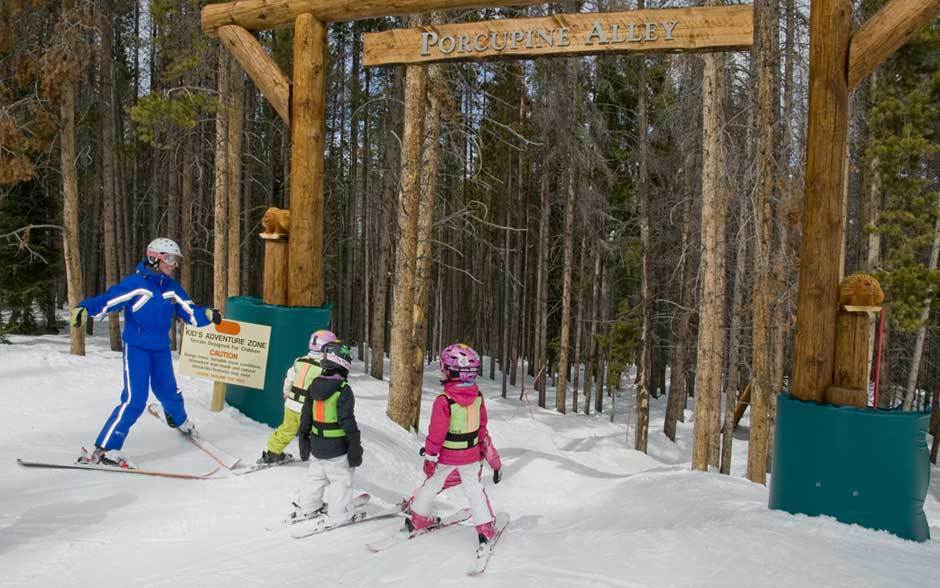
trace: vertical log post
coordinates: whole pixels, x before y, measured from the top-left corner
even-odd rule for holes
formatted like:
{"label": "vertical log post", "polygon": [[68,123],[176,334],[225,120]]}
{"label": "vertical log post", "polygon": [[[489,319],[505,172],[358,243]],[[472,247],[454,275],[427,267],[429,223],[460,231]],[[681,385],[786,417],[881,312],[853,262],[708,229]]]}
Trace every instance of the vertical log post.
{"label": "vertical log post", "polygon": [[827,388],[824,401],[836,405],[846,405],[864,408],[868,401],[868,378],[871,366],[872,321],[875,314],[881,310],[884,294],[878,281],[872,276],[865,274],[854,274],[845,278],[840,285],[839,308],[836,327],[835,354],[833,385]]}
{"label": "vertical log post", "polygon": [[839,284],[841,277],[841,259],[832,253],[841,251],[845,230],[842,211],[848,106],[847,64],[851,27],[851,3],[847,0],[814,0],[811,5],[810,28],[810,75],[807,162],[805,185],[805,209],[800,257],[797,330],[794,354],[794,378],[792,393],[796,399],[822,401],[833,380],[836,321]]}
{"label": "vertical log post", "polygon": [[266,304],[283,305],[288,304],[288,239],[286,235],[261,234],[260,236],[264,243],[263,290],[263,300]]}
{"label": "vertical log post", "polygon": [[326,25],[310,14],[301,14],[295,21],[293,80],[291,100],[291,139],[292,143],[290,196],[291,226],[292,237],[289,241],[289,258],[287,303],[291,306],[317,306],[323,304],[323,265],[322,258],[323,236],[323,160],[327,55]]}

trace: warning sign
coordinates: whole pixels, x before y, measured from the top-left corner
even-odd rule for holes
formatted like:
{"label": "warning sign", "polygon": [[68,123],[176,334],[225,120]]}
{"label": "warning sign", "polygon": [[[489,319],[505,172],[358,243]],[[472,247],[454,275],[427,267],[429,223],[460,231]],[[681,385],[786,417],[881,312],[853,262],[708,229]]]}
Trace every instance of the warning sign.
{"label": "warning sign", "polygon": [[259,389],[263,389],[268,354],[271,326],[225,320],[221,324],[200,328],[185,327],[180,362],[180,371],[184,374],[216,381]]}

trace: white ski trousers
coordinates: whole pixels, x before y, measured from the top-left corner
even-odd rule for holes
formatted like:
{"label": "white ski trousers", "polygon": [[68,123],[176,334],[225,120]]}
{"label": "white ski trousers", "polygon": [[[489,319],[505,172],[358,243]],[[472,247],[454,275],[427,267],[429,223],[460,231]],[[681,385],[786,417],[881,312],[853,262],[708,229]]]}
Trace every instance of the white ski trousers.
{"label": "white ski trousers", "polygon": [[474,525],[481,525],[494,520],[494,515],[483,485],[479,477],[482,464],[479,462],[459,466],[453,465],[438,464],[433,475],[425,480],[424,484],[418,490],[412,505],[413,512],[423,516],[430,516],[432,511],[432,504],[435,497],[442,489],[449,474],[456,468],[459,472],[461,481],[460,486],[470,506]]}
{"label": "white ski trousers", "polygon": [[346,454],[330,459],[321,459],[311,458],[306,477],[306,484],[298,493],[297,503],[303,510],[308,512],[320,508],[325,501],[328,506],[328,515],[332,522],[340,522],[349,518],[353,514],[348,509],[352,496],[353,481],[355,469],[348,466]]}

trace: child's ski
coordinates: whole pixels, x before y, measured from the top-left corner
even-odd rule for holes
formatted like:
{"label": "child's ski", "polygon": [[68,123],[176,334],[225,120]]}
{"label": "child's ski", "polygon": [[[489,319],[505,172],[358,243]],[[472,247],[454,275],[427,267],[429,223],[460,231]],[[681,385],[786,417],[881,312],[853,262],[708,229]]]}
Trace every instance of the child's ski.
{"label": "child's ski", "polygon": [[352,518],[337,524],[330,524],[328,517],[324,516],[315,519],[313,523],[305,528],[301,529],[291,534],[294,538],[299,539],[334,530],[339,528],[363,522],[391,517],[400,516],[403,514],[401,510],[397,508],[371,513],[364,511],[357,511]]}
{"label": "child's ski", "polygon": [[494,526],[496,531],[494,536],[488,543],[480,545],[477,549],[474,563],[470,570],[468,570],[467,575],[472,576],[476,576],[483,573],[499,539],[510,522],[510,516],[506,513],[498,513],[494,522]]}
{"label": "child's ski", "polygon": [[[324,504],[320,508],[314,511],[310,511],[305,513],[298,510],[294,511],[285,519],[282,522],[287,525],[293,525],[317,518],[326,515],[328,506]],[[366,506],[371,500],[371,496],[367,493],[361,493],[353,498],[350,503],[349,508],[353,510],[360,509]],[[295,504],[298,509],[300,508]]]}
{"label": "child's ski", "polygon": [[367,548],[371,551],[375,553],[388,549],[402,543],[430,533],[462,522],[471,518],[471,509],[465,508],[443,518],[429,527],[409,532],[403,528],[393,535],[379,541],[367,544]]}
{"label": "child's ski", "polygon": [[270,463],[257,463],[232,469],[232,473],[236,475],[245,475],[273,467],[291,464],[298,462],[299,460],[292,456],[281,461]]}
{"label": "child's ski", "polygon": [[135,468],[126,468],[97,464],[92,464],[46,461],[30,461],[17,458],[17,462],[22,466],[27,467],[62,469],[94,470],[107,472],[124,473],[161,477],[183,479],[207,479],[217,472],[220,468],[217,467],[213,470],[205,474],[197,474],[157,471]]}
{"label": "child's ski", "polygon": [[[234,456],[230,454],[201,437],[197,431],[195,434],[180,433],[195,445],[206,453],[221,465],[227,469],[231,470],[241,461],[239,457]],[[164,413],[159,405],[155,404],[150,404],[147,408],[149,413],[160,420],[166,422]]]}

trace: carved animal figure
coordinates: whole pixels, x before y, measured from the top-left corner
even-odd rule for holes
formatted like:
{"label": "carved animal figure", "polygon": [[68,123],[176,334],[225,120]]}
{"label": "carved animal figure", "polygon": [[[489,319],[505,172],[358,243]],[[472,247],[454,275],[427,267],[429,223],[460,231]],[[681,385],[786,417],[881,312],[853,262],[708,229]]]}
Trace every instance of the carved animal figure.
{"label": "carved animal figure", "polygon": [[290,226],[290,211],[286,209],[281,209],[274,207],[270,207],[266,211],[262,219],[262,225],[264,229],[264,233],[271,234],[288,235]]}
{"label": "carved animal figure", "polygon": [[843,279],[840,285],[840,296],[839,301],[841,306],[861,306],[876,307],[881,305],[884,300],[884,294],[880,285],[874,277],[866,274],[853,274]]}

